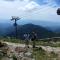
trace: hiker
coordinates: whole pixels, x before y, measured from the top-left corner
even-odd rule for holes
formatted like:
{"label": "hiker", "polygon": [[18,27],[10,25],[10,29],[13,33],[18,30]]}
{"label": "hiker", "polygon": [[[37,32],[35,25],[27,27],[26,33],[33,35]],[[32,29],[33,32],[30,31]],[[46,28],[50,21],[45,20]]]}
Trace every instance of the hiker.
{"label": "hiker", "polygon": [[33,48],[35,48],[35,41],[37,38],[37,34],[34,32],[32,32],[32,36],[31,39],[33,42]]}
{"label": "hiker", "polygon": [[31,35],[27,34],[24,34],[25,39],[25,43],[28,48],[30,47],[28,46],[29,44],[29,36]]}

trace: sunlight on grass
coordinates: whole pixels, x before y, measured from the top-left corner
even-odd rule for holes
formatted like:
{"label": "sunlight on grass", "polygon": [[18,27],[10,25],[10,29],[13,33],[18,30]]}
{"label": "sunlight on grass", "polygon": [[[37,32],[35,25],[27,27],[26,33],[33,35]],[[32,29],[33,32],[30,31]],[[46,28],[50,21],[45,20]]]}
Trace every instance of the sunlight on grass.
{"label": "sunlight on grass", "polygon": [[33,56],[35,59],[36,60],[53,60],[58,58],[58,55],[53,52],[49,53],[49,54],[40,47],[41,48],[37,48],[36,50],[36,47],[33,51]]}

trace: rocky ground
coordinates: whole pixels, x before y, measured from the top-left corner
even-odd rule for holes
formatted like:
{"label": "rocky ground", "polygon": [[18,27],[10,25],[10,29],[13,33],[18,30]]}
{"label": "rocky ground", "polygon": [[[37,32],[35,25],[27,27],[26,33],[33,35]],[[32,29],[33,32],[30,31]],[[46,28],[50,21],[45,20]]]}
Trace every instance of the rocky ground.
{"label": "rocky ground", "polygon": [[[1,42],[5,44],[5,46],[1,47],[0,48],[0,55],[3,50],[4,52],[3,53],[5,54],[4,58],[0,59],[3,60],[15,60],[13,59],[18,60],[35,60],[32,56],[32,51],[33,53],[32,46],[30,44],[28,49],[25,44],[14,43],[6,42]],[[58,60],[60,59],[60,51],[60,47],[53,47],[47,46],[43,46],[39,45],[41,46],[35,46],[39,48],[40,47],[49,54],[49,53],[54,52],[56,54],[58,54],[58,58],[59,58]],[[2,55],[3,55],[3,54],[2,53]],[[55,58],[55,60],[56,60],[56,59]]]}
{"label": "rocky ground", "polygon": [[[6,46],[2,46],[0,49],[0,52],[3,52],[3,50],[6,56],[3,58],[1,59],[4,60],[15,60],[13,59],[20,60],[32,60],[33,59],[31,55],[32,55],[32,50],[30,46],[30,48],[26,48],[28,47],[23,44],[14,43],[6,42],[1,42],[7,45]],[[2,53],[2,55],[3,55],[3,54]]]}

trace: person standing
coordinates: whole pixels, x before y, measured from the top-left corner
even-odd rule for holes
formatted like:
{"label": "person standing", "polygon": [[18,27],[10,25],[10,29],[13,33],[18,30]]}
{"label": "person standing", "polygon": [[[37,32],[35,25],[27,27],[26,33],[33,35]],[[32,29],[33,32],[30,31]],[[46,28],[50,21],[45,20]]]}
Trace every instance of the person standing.
{"label": "person standing", "polygon": [[25,44],[29,49],[29,36],[31,35],[27,34],[24,34],[25,40]]}
{"label": "person standing", "polygon": [[36,43],[35,42],[37,38],[37,34],[34,32],[32,32],[32,38],[31,39],[33,43],[33,48],[35,48]]}

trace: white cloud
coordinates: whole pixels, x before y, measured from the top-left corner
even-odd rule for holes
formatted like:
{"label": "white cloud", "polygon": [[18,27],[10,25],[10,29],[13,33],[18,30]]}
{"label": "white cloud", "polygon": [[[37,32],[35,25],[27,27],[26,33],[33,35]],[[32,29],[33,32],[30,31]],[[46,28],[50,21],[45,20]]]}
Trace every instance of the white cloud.
{"label": "white cloud", "polygon": [[16,1],[14,0],[3,0],[6,1]]}
{"label": "white cloud", "polygon": [[40,5],[39,6],[36,2],[32,1],[30,2],[24,6],[18,8],[18,10],[22,10],[21,9],[26,12],[31,12],[35,10],[39,9]]}
{"label": "white cloud", "polygon": [[14,2],[10,2],[4,1],[1,0],[0,3],[0,19],[5,18],[3,19],[8,19],[9,17],[9,20],[11,16],[16,16],[23,17],[23,19],[37,20],[44,20],[48,21],[46,20],[53,21],[51,20],[55,21],[58,20],[59,22],[60,18],[58,15],[57,17],[56,11],[57,7],[53,7],[56,5],[54,1],[52,5],[51,1],[52,3],[52,0],[50,1],[47,0],[47,3],[49,3],[45,5],[41,5],[37,4],[37,2],[30,0],[15,0]]}

